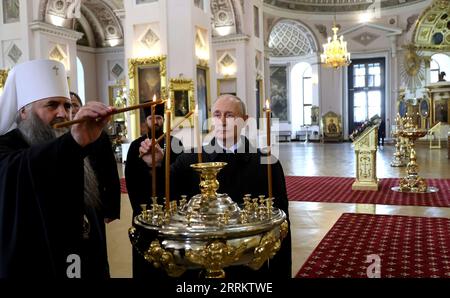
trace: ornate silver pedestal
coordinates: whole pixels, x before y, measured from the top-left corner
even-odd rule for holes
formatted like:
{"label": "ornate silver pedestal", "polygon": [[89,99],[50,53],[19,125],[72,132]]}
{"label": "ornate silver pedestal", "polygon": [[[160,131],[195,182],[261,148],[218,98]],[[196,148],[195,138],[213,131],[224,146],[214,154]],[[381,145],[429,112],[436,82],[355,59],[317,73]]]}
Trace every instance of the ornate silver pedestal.
{"label": "ornate silver pedestal", "polygon": [[148,261],[156,267],[162,267],[169,276],[176,277],[181,276],[186,270],[195,269],[203,269],[202,276],[209,278],[218,278],[225,277],[224,268],[231,266],[244,265],[256,270],[260,268],[266,260],[274,256],[280,248],[282,240],[287,236],[288,226],[285,213],[281,210],[273,207],[272,199],[262,197],[254,198],[250,195],[246,195],[243,206],[238,206],[228,195],[215,193],[219,186],[216,175],[226,163],[204,163],[191,166],[200,173],[201,179],[200,188],[201,194],[194,196],[188,203],[185,197],[179,203],[171,201],[170,210],[163,211],[163,205],[158,205],[155,199],[150,209],[143,211],[140,215],[134,218],[134,226],[130,228],[129,233],[131,242],[144,257]]}

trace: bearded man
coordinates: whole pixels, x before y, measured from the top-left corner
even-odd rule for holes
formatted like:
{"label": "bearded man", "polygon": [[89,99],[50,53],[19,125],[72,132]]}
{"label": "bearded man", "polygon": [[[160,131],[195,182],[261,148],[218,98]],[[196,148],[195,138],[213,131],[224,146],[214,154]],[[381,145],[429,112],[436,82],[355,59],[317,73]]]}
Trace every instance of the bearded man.
{"label": "bearded man", "polygon": [[98,199],[98,186],[90,166],[85,157],[91,153],[91,144],[97,140],[114,109],[98,102],[90,102],[79,110],[75,119],[88,118],[84,122],[73,125],[70,129],[54,129],[53,125],[69,119],[70,99],[65,69],[63,64],[50,60],[34,60],[17,65],[10,71],[0,102],[0,278],[21,278],[25,277],[54,278],[102,278],[108,276],[106,253],[106,244],[102,246],[103,240],[97,239],[96,230],[98,219],[95,215],[100,203]]}

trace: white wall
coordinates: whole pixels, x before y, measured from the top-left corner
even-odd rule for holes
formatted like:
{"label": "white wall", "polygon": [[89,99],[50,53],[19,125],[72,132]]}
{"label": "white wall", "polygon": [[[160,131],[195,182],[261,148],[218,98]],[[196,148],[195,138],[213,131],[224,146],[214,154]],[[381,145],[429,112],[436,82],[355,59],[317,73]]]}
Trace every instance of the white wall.
{"label": "white wall", "polygon": [[12,68],[16,63],[7,55],[14,43],[19,48],[22,53],[22,55],[17,63],[25,62],[33,57],[30,52],[31,50],[31,46],[29,37],[30,33],[28,29],[28,24],[32,17],[34,10],[33,4],[38,1],[31,2],[26,0],[20,0],[20,21],[18,22],[5,24],[3,18],[4,15],[3,10],[3,5],[0,5],[0,53],[1,57],[0,62],[0,69]]}
{"label": "white wall", "polygon": [[[257,112],[255,91],[256,87],[256,80],[258,76],[263,77],[264,75],[264,64],[263,57],[261,57],[260,65],[261,63],[260,69],[256,69],[255,58],[258,51],[263,54],[264,52],[263,16],[263,5],[262,1],[257,1],[254,0],[250,1],[244,1],[244,29],[246,34],[250,37],[249,44],[246,48],[247,53],[246,54],[246,94],[245,95],[249,116],[256,117]],[[254,6],[259,7],[259,37],[255,36],[254,21]],[[262,88],[261,93],[262,99],[266,97],[264,93],[264,88]],[[264,100],[260,100],[262,104]]]}
{"label": "white wall", "polygon": [[[138,5],[133,1],[124,1],[126,17],[124,22],[125,42],[125,57],[127,61],[131,58],[138,58],[160,56],[166,56],[168,88],[170,79],[179,78],[180,73],[186,79],[190,79],[194,81],[194,86],[196,86],[196,69],[199,62],[195,53],[195,38],[197,28],[201,28],[207,31],[205,41],[210,49],[211,38],[210,19],[209,1],[206,1],[206,10],[201,10],[195,7],[193,1],[177,0],[160,0],[153,3]],[[149,28],[158,36],[159,41],[150,49],[142,44],[141,39]],[[132,132],[132,138],[137,137],[137,132]],[[209,64],[210,69],[210,73],[216,69]]]}
{"label": "white wall", "polygon": [[91,50],[90,48],[86,48],[78,46],[77,56],[80,60],[82,64],[84,69],[85,87],[85,100],[86,102],[97,99],[98,97],[97,71],[97,65],[95,51]]}
{"label": "white wall", "polygon": [[[80,46],[79,45],[77,55],[80,59],[83,65],[85,73],[85,86],[86,102],[95,100],[100,101],[106,104],[109,104],[109,86],[117,85],[118,81],[125,78],[127,71],[127,67],[124,58],[124,51],[123,47],[108,48],[102,49],[96,49]],[[118,78],[111,72],[111,70],[117,62],[122,68],[123,72]]]}
{"label": "white wall", "polygon": [[168,37],[167,41],[168,49],[168,78],[176,78],[181,74],[188,79],[194,79],[195,75],[194,69],[195,55],[195,47],[194,43],[195,39],[195,28],[193,25],[193,16],[194,8],[193,1],[175,0],[167,1],[167,17],[170,21],[168,24]]}
{"label": "white wall", "polygon": [[[128,71],[127,65],[124,60],[124,56],[123,47],[117,48],[103,49],[97,52],[96,58],[97,80],[98,91],[97,92],[98,100],[99,100],[109,105],[109,91],[108,87],[113,85],[117,85],[117,81],[125,77]],[[118,78],[114,76],[111,72],[111,70],[115,63],[118,63],[122,67],[123,71],[122,75]]]}

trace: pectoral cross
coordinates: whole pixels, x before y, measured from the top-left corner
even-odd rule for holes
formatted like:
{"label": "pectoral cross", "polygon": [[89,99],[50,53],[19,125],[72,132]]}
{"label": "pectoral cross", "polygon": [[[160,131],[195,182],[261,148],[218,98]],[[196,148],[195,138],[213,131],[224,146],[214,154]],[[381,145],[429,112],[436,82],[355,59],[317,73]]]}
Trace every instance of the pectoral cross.
{"label": "pectoral cross", "polygon": [[56,66],[55,66],[51,69],[55,70],[55,75],[58,75],[59,68]]}

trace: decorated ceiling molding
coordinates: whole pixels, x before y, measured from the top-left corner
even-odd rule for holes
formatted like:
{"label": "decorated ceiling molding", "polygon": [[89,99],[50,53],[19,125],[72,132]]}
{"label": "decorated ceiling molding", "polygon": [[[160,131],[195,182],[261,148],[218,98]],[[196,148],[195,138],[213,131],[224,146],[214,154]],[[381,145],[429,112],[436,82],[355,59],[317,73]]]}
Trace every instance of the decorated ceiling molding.
{"label": "decorated ceiling molding", "polygon": [[414,44],[418,47],[425,50],[450,51],[450,0],[435,0],[433,4],[426,9],[419,18],[417,25],[414,31]]}
{"label": "decorated ceiling molding", "polygon": [[68,10],[73,3],[71,0],[41,0],[40,5],[40,19],[48,23],[58,26],[76,30],[85,34],[83,38],[77,43],[92,47],[111,47],[123,45],[123,30],[120,21],[114,12],[117,9],[123,9],[123,0],[81,0],[81,14],[80,18],[68,18]]}
{"label": "decorated ceiling molding", "polygon": [[[40,20],[58,26],[73,29],[84,34],[83,38],[77,42],[79,44],[92,47],[112,47],[118,45],[123,45],[123,29],[117,16],[115,15],[114,10],[120,10],[124,9],[123,0],[81,0],[81,18],[73,19],[67,17],[68,8],[73,4],[73,0],[40,0],[39,12]],[[213,17],[213,36],[226,36],[242,33],[243,19],[243,0],[211,0],[210,6]]]}
{"label": "decorated ceiling molding", "polygon": [[243,5],[242,1],[236,0],[211,0],[211,10],[213,17],[213,36],[224,36],[233,34],[237,34],[242,32],[243,14]]}
{"label": "decorated ceiling molding", "polygon": [[[374,1],[360,0],[264,0],[265,4],[276,9],[303,12],[319,12],[330,13],[352,11],[359,11],[368,9],[370,6],[374,8]],[[390,8],[410,5],[427,1],[425,0],[380,0],[379,4],[381,8]]]}

